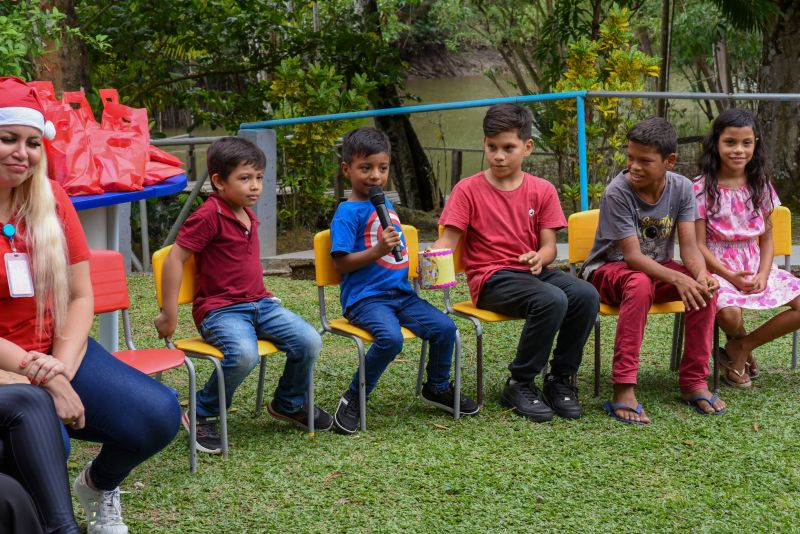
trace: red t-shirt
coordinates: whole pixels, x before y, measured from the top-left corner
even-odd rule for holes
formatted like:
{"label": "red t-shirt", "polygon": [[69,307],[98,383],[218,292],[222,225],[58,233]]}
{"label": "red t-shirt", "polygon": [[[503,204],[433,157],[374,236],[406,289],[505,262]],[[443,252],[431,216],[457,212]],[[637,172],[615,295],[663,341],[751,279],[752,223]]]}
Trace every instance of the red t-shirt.
{"label": "red t-shirt", "polygon": [[197,269],[197,283],[192,312],[195,323],[198,327],[207,313],[213,310],[237,303],[252,302],[271,295],[264,287],[262,266],[260,260],[260,248],[257,230],[258,222],[252,211],[245,207],[251,222],[251,230],[247,229],[237,218],[229,206],[217,194],[212,194],[184,223],[175,242],[194,253]]}
{"label": "red t-shirt", "polygon": [[[37,334],[35,297],[26,297],[12,298],[10,294],[4,258],[6,253],[11,253],[11,243],[4,235],[0,235],[0,336],[28,351],[32,350],[48,354],[52,352],[53,336],[53,317],[46,311],[44,319],[46,321],[40,338]],[[59,184],[53,181],[49,181],[56,203],[56,211],[63,228],[68,254],[68,263],[72,265],[89,259],[89,252],[85,236],[76,212],[69,198]],[[14,242],[17,252],[30,253],[25,237],[25,226],[19,222],[11,221],[17,226]]]}
{"label": "red t-shirt", "polygon": [[483,286],[492,274],[502,269],[527,270],[526,266],[517,261],[521,254],[538,249],[540,229],[547,228],[556,230],[566,227],[566,222],[555,187],[547,181],[524,172],[523,183],[515,190],[507,191],[497,190],[486,178],[483,171],[459,182],[451,192],[438,224],[455,227],[463,232],[463,257],[472,301],[476,304]]}

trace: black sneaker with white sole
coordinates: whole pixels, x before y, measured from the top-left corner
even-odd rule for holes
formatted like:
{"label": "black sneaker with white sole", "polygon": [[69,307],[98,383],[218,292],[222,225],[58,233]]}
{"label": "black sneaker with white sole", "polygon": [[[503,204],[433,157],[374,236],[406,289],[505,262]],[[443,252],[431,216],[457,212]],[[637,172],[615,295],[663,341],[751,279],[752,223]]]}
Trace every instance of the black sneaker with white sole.
{"label": "black sneaker with white sole", "polygon": [[[216,420],[197,416],[196,419],[196,447],[198,451],[213,454],[222,454],[222,444],[220,435],[217,428]],[[190,432],[190,424],[188,410],[182,415],[182,423],[187,432]]]}
{"label": "black sneaker with white sole", "polygon": [[547,374],[544,382],[543,391],[545,400],[555,414],[563,418],[576,419],[582,416],[582,408],[579,402],[578,397],[577,387],[573,385],[571,376],[556,376],[551,374]]}
{"label": "black sneaker with white sole", "polygon": [[[455,399],[454,382],[450,382],[447,388],[438,392],[428,387],[427,381],[423,386],[421,394],[421,398],[425,403],[451,413],[454,412]],[[469,416],[475,415],[479,412],[480,408],[474,401],[463,394],[460,395],[460,415]]]}
{"label": "black sneaker with white sole", "polygon": [[505,406],[513,408],[516,413],[537,422],[544,422],[552,420],[554,414],[552,409],[544,401],[543,396],[540,390],[533,382],[512,382],[510,377],[503,391],[501,397],[501,403]]}
{"label": "black sneaker with white sole", "polygon": [[[284,412],[277,407],[273,400],[268,405],[268,412],[273,418],[289,422],[303,429],[308,430],[308,408],[305,403],[299,412],[291,413]],[[315,431],[328,431],[333,425],[333,418],[325,411],[315,406],[314,411],[314,423]]]}
{"label": "black sneaker with white sole", "polygon": [[336,431],[342,434],[351,434],[355,433],[358,427],[360,417],[359,401],[358,394],[354,394],[348,389],[341,398],[336,411],[333,424]]}

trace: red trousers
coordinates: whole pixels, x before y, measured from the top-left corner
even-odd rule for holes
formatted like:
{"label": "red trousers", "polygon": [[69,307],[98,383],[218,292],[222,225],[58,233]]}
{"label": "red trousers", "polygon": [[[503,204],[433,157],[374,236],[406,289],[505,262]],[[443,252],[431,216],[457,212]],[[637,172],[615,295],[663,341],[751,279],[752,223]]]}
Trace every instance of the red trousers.
{"label": "red trousers", "polygon": [[[615,339],[612,378],[613,384],[636,384],[641,346],[649,308],[654,303],[662,303],[681,299],[675,286],[652,278],[643,272],[630,269],[625,262],[610,262],[600,267],[592,275],[591,282],[599,292],[601,302],[620,308]],[[685,348],[679,370],[679,386],[683,393],[707,387],[714,320],[716,312],[716,297],[703,308],[685,313]],[[666,267],[692,276],[684,266],[673,261],[662,263]]]}

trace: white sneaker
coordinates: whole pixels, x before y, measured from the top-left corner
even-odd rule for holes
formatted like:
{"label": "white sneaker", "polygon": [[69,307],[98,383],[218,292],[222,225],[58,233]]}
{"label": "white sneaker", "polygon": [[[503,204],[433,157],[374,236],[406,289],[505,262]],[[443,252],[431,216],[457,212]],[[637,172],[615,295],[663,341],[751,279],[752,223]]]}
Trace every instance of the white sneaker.
{"label": "white sneaker", "polygon": [[86,481],[91,463],[90,461],[85,468],[74,481],[73,488],[75,494],[86,513],[88,524],[87,534],[128,534],[128,528],[124,523],[121,516],[120,493],[119,487],[109,491],[100,491],[90,488]]}

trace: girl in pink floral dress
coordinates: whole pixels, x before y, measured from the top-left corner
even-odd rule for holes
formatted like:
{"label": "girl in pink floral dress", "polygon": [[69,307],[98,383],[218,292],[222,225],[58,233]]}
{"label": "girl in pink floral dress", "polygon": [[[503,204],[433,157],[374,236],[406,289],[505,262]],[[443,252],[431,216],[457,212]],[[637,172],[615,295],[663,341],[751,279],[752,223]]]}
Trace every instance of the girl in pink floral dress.
{"label": "girl in pink floral dress", "polygon": [[[727,109],[718,116],[704,142],[703,153],[698,163],[701,174],[694,183],[699,218],[696,223],[697,240],[708,268],[720,282],[717,304],[717,321],[729,339],[721,351],[725,382],[734,387],[748,388],[758,371],[752,350],[800,327],[800,280],[789,273],[778,269],[773,263],[773,243],[770,213],[780,202],[767,176],[766,155],[760,139],[760,131],[751,113],[742,109]],[[780,306],[790,307],[748,334],[744,327],[742,309],[771,309]]]}

